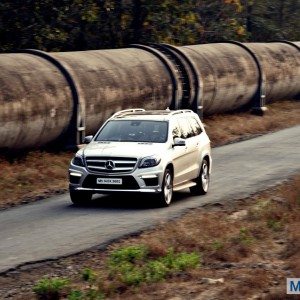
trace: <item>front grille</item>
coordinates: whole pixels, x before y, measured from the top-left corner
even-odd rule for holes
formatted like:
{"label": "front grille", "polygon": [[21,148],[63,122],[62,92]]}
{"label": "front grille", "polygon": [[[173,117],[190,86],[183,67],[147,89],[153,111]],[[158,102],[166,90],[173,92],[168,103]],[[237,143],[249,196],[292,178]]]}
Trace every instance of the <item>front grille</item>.
{"label": "front grille", "polygon": [[[134,158],[112,157],[86,157],[85,159],[87,168],[91,171],[102,173],[126,173],[131,172],[135,167],[138,159]],[[108,167],[108,162],[110,162],[109,166]]]}
{"label": "front grille", "polygon": [[121,185],[101,184],[97,184],[97,178],[101,176],[94,175],[88,175],[85,179],[82,185],[83,188],[107,189],[118,190],[118,189],[127,190],[136,190],[140,188],[133,176],[119,176],[111,177],[113,176],[108,177],[102,176],[100,177],[103,178],[111,178],[109,179],[116,178],[120,178],[122,179],[122,183]]}

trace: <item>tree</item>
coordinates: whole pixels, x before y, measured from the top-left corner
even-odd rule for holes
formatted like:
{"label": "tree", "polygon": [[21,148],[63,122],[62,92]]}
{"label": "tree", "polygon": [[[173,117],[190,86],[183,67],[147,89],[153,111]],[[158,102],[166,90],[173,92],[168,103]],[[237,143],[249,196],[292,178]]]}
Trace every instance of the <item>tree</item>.
{"label": "tree", "polygon": [[16,51],[17,49],[32,48],[49,51],[65,51],[125,47],[133,43],[143,43],[164,42],[179,45],[212,42],[234,39],[240,41],[264,41],[280,39],[295,40],[300,40],[300,0],[187,0],[183,1],[177,0],[63,0],[59,1],[51,0],[1,0],[0,5],[0,51]]}

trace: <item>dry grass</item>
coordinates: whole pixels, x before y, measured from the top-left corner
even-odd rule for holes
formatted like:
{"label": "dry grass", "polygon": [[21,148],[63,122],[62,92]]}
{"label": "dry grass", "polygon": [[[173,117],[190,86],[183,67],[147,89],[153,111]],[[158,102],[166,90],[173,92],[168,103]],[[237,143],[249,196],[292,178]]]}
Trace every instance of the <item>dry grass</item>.
{"label": "dry grass", "polygon": [[[71,280],[73,289],[85,291],[91,287],[81,279],[81,271],[87,267],[93,269],[96,274],[100,274],[101,278],[99,285],[102,292],[107,295],[107,299],[170,299],[177,297],[176,299],[252,299],[285,299],[286,277],[299,277],[300,263],[300,238],[299,234],[300,222],[300,174],[291,181],[249,198],[224,203],[221,207],[212,205],[195,210],[176,220],[164,223],[152,230],[144,232],[138,236],[116,242],[105,251],[93,250],[34,267],[0,276],[0,294],[12,291],[14,299],[33,299],[32,284],[45,275],[52,277],[56,276],[67,277]],[[171,246],[175,252],[199,253],[201,257],[201,267],[173,274],[162,282],[142,284],[138,287],[133,287],[122,284],[112,278],[107,272],[107,259],[113,251],[120,248],[135,245],[143,245],[149,249],[149,256],[154,259],[165,255]],[[206,278],[217,279],[223,278],[224,282],[210,284]],[[279,227],[276,222],[281,223]]]}
{"label": "dry grass", "polygon": [[[117,248],[134,244],[142,244],[148,246],[153,257],[164,255],[169,247],[181,251],[201,253],[203,267],[171,278],[167,282],[148,286],[143,286],[137,291],[130,288],[117,295],[111,296],[112,299],[163,299],[175,297],[186,299],[192,290],[198,295],[199,299],[209,298],[208,290],[217,299],[243,299],[259,294],[262,298],[267,295],[274,297],[279,296],[285,291],[286,277],[296,277],[300,269],[300,237],[299,233],[300,223],[300,175],[291,183],[278,187],[271,192],[269,191],[240,202],[239,205],[227,204],[220,208],[199,209],[188,214],[179,220],[167,223],[152,231],[144,233],[138,237],[125,240],[110,247],[110,251]],[[202,281],[203,277],[218,278],[224,278],[225,284],[218,284],[217,290],[213,286]],[[236,211],[246,211],[246,215],[239,217],[234,217]],[[180,289],[176,288],[178,284],[182,285]]]}
{"label": "dry grass", "polygon": [[[10,161],[4,157],[0,157],[0,168],[1,172],[0,189],[0,209],[3,208],[44,198],[56,192],[66,191],[67,187],[67,168],[73,154],[68,152],[62,152],[57,154],[37,151],[32,151],[27,154]],[[207,131],[210,137],[213,146],[219,146],[231,142],[261,134],[300,124],[300,102],[290,101],[276,102],[268,106],[269,110],[267,114],[263,117],[255,116],[248,113],[240,113],[216,115],[206,118]]]}
{"label": "dry grass", "polygon": [[0,208],[6,207],[21,203],[43,198],[55,193],[66,191],[67,187],[67,167],[73,154],[68,152],[60,153],[56,154],[36,151],[10,161],[4,157],[0,157],[1,180],[0,181]]}
{"label": "dry grass", "polygon": [[264,117],[252,115],[247,112],[242,113],[226,114],[214,115],[205,119],[205,123],[207,126],[207,131],[212,141],[212,146],[220,146],[237,140],[246,138],[255,135],[270,132],[300,124],[300,102],[292,101],[284,101],[280,102],[276,102],[268,106],[268,110]]}

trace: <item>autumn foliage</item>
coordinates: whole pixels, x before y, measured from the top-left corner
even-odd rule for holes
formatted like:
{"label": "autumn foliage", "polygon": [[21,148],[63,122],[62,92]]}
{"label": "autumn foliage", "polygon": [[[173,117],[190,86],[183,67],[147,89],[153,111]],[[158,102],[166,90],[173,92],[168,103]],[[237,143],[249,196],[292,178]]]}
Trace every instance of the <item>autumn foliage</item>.
{"label": "autumn foliage", "polygon": [[20,1],[2,0],[0,4],[0,51],[14,51],[18,49],[33,48],[49,51],[65,51],[110,48],[125,47],[133,43],[140,43],[163,42],[179,45],[205,43],[231,39],[242,41],[266,41],[282,39],[291,40],[300,40],[300,23],[299,19],[300,5],[299,1],[291,0],[276,0],[272,1],[254,0],[187,0],[183,1],[177,0],[68,0],[61,1],[43,0],[24,0]]}

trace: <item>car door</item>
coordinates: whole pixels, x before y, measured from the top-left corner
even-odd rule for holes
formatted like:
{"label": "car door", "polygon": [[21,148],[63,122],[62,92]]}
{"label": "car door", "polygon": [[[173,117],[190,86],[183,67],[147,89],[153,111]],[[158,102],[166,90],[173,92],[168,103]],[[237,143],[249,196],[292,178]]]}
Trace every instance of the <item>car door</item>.
{"label": "car door", "polygon": [[[193,139],[194,134],[189,122],[186,117],[178,117],[177,120],[179,128],[181,134],[180,137],[186,140],[186,146],[180,146],[174,147],[174,156],[173,161],[175,174],[174,177],[174,185],[176,185],[195,178],[194,173],[195,175],[195,162],[194,162],[196,155],[196,144]],[[178,149],[183,148],[185,149]]]}
{"label": "car door", "polygon": [[[172,160],[174,168],[174,175],[173,182],[174,186],[175,186],[180,183],[181,178],[183,177],[183,173],[182,173],[185,168],[185,164],[187,151],[187,147],[185,146],[173,146],[172,151]],[[176,138],[182,138],[182,134],[178,121],[174,118],[170,123],[173,141]]]}
{"label": "car door", "polygon": [[188,123],[189,132],[187,140],[188,151],[189,151],[188,157],[189,161],[187,162],[189,167],[188,170],[187,176],[188,176],[187,180],[195,179],[198,175],[199,169],[199,135],[198,131],[195,127],[195,123],[192,121],[196,120],[190,115],[184,117],[184,121]]}
{"label": "car door", "polygon": [[201,133],[203,133],[203,131],[198,120],[193,116],[188,116],[188,120],[192,129],[194,133],[194,136],[190,139],[192,140],[191,142],[193,146],[193,164],[192,166],[193,170],[192,174],[193,178],[199,177],[198,176],[202,161],[202,155],[205,135]]}

